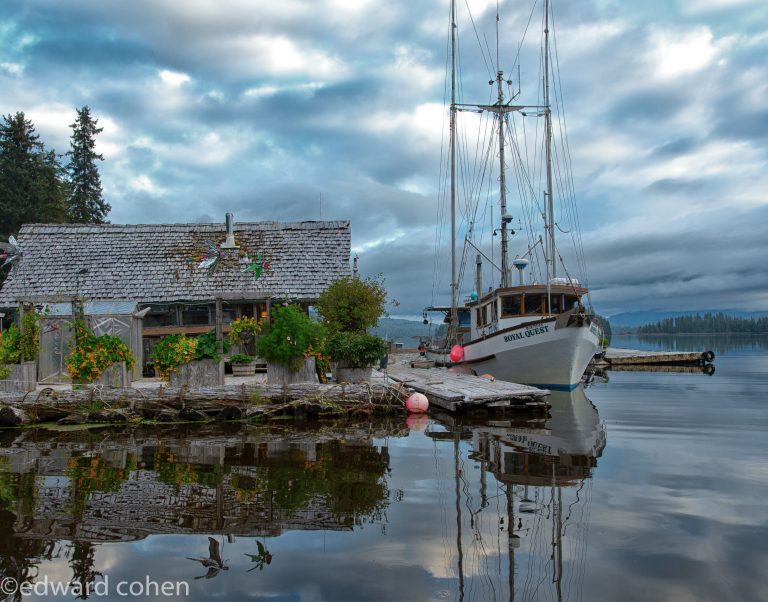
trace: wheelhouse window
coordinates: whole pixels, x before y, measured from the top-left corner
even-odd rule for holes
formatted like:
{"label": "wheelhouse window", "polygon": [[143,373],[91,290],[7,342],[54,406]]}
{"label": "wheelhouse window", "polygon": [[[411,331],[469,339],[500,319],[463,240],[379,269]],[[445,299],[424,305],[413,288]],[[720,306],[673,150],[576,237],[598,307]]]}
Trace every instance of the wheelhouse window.
{"label": "wheelhouse window", "polygon": [[572,295],[565,295],[565,299],[564,312],[574,308],[579,302],[579,297]]}
{"label": "wheelhouse window", "polygon": [[518,316],[522,313],[522,300],[521,295],[511,295],[502,297],[501,302],[502,303],[501,308],[502,308],[501,315],[502,318]]}
{"label": "wheelhouse window", "polygon": [[524,299],[524,306],[525,314],[546,314],[546,295],[540,294],[525,294]]}
{"label": "wheelhouse window", "polygon": [[563,295],[558,293],[559,294],[552,294],[550,297],[551,309],[551,313],[555,314],[559,314],[563,312],[563,304],[562,306],[563,299]]}

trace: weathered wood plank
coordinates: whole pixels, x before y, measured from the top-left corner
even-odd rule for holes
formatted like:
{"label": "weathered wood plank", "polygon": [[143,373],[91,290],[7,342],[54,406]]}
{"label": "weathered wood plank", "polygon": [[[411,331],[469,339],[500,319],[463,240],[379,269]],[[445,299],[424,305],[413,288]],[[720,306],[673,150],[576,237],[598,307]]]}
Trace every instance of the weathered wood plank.
{"label": "weathered wood plank", "polygon": [[424,393],[432,404],[450,411],[456,411],[463,408],[487,406],[488,407],[504,407],[523,406],[527,403],[532,403],[538,406],[546,405],[542,400],[550,391],[500,380],[493,381],[472,375],[453,372],[441,368],[425,369],[396,366],[388,369],[387,374],[391,379],[418,392]]}
{"label": "weathered wood plank", "polygon": [[604,359],[612,365],[651,364],[696,364],[706,362],[711,362],[714,358],[714,353],[711,351],[695,352],[669,352],[638,350],[618,348],[607,348]]}

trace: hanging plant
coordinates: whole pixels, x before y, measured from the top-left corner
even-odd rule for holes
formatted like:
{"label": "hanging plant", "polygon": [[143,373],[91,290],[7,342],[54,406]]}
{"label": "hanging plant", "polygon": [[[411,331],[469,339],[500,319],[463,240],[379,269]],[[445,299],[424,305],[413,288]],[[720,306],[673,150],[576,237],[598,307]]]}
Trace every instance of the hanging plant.
{"label": "hanging plant", "polygon": [[229,341],[233,345],[250,342],[262,331],[262,323],[252,317],[243,316],[230,323]]}

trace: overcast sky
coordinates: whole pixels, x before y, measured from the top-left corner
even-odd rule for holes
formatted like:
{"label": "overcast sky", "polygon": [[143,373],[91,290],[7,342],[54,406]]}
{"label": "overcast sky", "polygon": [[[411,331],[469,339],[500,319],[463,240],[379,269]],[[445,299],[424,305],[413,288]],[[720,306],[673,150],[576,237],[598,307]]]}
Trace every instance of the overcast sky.
{"label": "overcast sky", "polygon": [[[436,220],[443,133],[448,0],[130,0],[2,0],[0,10],[0,112],[25,111],[48,147],[65,153],[76,108],[88,104],[104,129],[98,140],[105,199],[113,206],[109,219],[115,223],[222,221],[225,211],[233,211],[236,221],[320,219],[342,219],[351,220],[353,252],[359,254],[362,273],[384,273],[391,294],[402,303],[392,314],[417,315],[425,304],[448,300],[447,274],[441,272],[437,298],[432,299]],[[606,315],[626,310],[730,308],[766,311],[768,302],[768,2],[758,0],[554,0],[560,76],[567,109],[569,141],[593,302]],[[501,25],[513,41],[502,47],[502,68],[510,69],[534,0],[500,1]],[[477,47],[471,23],[459,23],[464,81],[481,84],[487,97],[488,68],[472,49]],[[460,1],[462,16],[470,7],[476,27],[492,47],[495,0]],[[523,96],[534,100],[538,90],[524,89],[537,75],[535,65],[522,71]],[[528,34],[526,45],[536,47],[538,34]]]}

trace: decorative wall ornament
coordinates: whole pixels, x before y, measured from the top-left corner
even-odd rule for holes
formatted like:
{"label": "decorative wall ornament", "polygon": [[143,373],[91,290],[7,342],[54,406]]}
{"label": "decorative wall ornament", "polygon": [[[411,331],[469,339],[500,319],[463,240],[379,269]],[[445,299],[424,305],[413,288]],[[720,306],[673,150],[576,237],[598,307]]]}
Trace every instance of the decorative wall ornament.
{"label": "decorative wall ornament", "polygon": [[264,253],[259,253],[254,261],[247,258],[248,262],[243,272],[252,272],[257,281],[263,273],[271,274],[272,271],[270,263],[265,256]]}
{"label": "decorative wall ornament", "polygon": [[196,269],[205,269],[210,277],[221,265],[229,265],[233,267],[236,264],[245,265],[241,272],[251,272],[257,281],[264,273],[271,275],[272,271],[269,258],[262,252],[258,253],[253,260],[243,248],[231,249],[223,249],[210,240],[205,240],[202,244],[202,250],[194,255],[190,256],[186,261],[190,264],[197,264]]}
{"label": "decorative wall ornament", "polygon": [[9,236],[8,243],[0,243],[0,260],[4,260],[0,268],[10,265],[21,260],[23,253],[17,241],[13,235]]}

